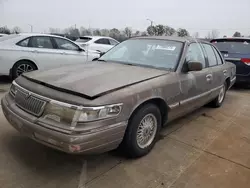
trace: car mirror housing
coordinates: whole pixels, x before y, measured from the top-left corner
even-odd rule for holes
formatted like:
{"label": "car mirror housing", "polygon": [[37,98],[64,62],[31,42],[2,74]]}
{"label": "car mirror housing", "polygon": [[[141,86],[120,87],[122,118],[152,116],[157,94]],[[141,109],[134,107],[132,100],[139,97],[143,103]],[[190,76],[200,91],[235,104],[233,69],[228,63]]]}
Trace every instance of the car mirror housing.
{"label": "car mirror housing", "polygon": [[195,61],[190,61],[187,63],[188,67],[188,71],[199,71],[203,69],[203,66],[201,62]]}

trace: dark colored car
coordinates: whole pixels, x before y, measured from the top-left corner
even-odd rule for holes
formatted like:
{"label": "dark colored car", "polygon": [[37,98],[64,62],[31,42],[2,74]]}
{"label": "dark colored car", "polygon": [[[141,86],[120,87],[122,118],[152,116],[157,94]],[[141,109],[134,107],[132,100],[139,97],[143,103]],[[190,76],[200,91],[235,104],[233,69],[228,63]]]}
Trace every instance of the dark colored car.
{"label": "dark colored car", "polygon": [[226,61],[233,62],[236,66],[236,83],[244,83],[249,84],[250,82],[250,38],[236,37],[234,38],[225,38],[213,39],[211,42],[219,49]]}

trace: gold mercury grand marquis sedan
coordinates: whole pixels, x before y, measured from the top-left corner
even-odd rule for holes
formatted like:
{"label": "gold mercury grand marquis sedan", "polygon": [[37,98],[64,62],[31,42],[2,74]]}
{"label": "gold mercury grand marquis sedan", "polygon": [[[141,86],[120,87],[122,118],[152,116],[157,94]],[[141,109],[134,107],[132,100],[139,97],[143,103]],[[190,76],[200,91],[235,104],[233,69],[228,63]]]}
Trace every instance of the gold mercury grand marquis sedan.
{"label": "gold mercury grand marquis sedan", "polygon": [[77,153],[90,154],[108,151],[120,147],[131,157],[139,157],[145,155],[153,148],[160,130],[168,122],[206,104],[216,107],[220,107],[224,100],[226,92],[235,82],[235,65],[224,61],[218,49],[209,43],[188,38],[166,37],[140,37],[130,39],[119,44],[100,57],[98,61],[83,64],[66,66],[45,71],[37,71],[26,73],[20,76],[13,82],[9,92],[1,101],[4,114],[12,126],[25,135],[41,143],[53,148],[70,153]]}

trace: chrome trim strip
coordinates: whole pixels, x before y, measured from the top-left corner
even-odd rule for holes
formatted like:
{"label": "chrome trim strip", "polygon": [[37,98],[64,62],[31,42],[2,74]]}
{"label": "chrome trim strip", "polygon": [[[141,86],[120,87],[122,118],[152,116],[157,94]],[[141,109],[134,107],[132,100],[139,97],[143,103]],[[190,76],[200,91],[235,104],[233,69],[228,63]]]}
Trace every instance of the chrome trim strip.
{"label": "chrome trim strip", "polygon": [[230,80],[230,82],[234,82],[236,80],[236,76]]}
{"label": "chrome trim strip", "polygon": [[240,58],[225,58],[226,61],[231,61],[229,60],[236,61],[240,61],[242,59]]}
{"label": "chrome trim strip", "polygon": [[181,103],[178,102],[174,103],[170,105],[169,106],[171,110],[179,106],[180,104]]}
{"label": "chrome trim strip", "polygon": [[183,105],[197,99],[205,96],[210,94],[212,92],[222,88],[223,86],[224,85],[217,87],[210,90],[201,94],[197,95],[193,97],[191,97],[187,99],[180,101],[180,105]]}

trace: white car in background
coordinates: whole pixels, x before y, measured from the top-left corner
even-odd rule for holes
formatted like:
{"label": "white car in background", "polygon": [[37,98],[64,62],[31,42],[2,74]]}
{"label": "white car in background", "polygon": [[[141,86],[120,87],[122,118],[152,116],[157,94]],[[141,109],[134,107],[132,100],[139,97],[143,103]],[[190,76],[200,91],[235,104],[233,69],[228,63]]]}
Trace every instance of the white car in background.
{"label": "white car in background", "polygon": [[0,33],[0,37],[6,36],[7,34]]}
{"label": "white car in background", "polygon": [[82,36],[84,37],[79,37],[75,42],[85,49],[91,50],[95,50],[101,52],[105,52],[107,51],[119,43],[118,41],[110,37],[100,36]]}
{"label": "white car in background", "polygon": [[58,67],[64,65],[82,63],[100,58],[100,53],[96,51],[87,51],[82,48],[76,44],[72,41],[63,37],[53,35],[41,34],[15,34],[6,36],[0,38],[0,75],[9,75],[13,78],[19,77],[18,76],[23,73],[35,70],[40,70],[49,69],[54,67]]}

